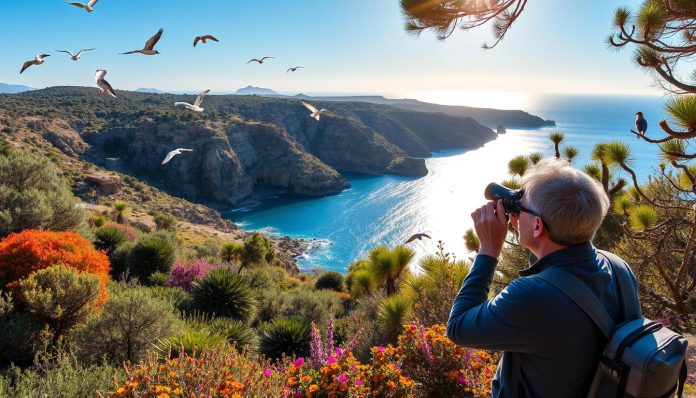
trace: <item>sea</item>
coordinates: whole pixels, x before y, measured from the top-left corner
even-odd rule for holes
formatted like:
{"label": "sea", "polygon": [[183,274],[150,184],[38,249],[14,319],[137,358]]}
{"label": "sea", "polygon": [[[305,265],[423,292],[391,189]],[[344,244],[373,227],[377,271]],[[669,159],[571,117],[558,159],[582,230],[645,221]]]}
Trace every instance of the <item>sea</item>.
{"label": "sea", "polygon": [[[591,154],[594,144],[619,140],[629,145],[631,154],[629,162],[642,182],[654,171],[659,161],[659,150],[656,145],[637,139],[629,130],[633,128],[636,111],[642,111],[649,124],[648,136],[661,137],[658,122],[665,118],[664,104],[667,99],[659,96],[611,96],[545,95],[534,97],[523,110],[546,119],[554,120],[557,126],[534,129],[509,129],[480,148],[468,150],[442,150],[425,159],[429,174],[421,178],[345,174],[352,187],[337,195],[309,199],[280,194],[269,196],[256,206],[229,210],[222,214],[247,230],[259,230],[275,235],[306,239],[310,242],[309,249],[296,260],[302,271],[336,270],[344,274],[352,262],[365,256],[370,249],[379,245],[394,246],[402,243],[414,233],[426,233],[433,238],[408,244],[418,255],[411,268],[418,273],[418,259],[436,252],[439,240],[444,243],[445,250],[458,258],[466,258],[472,256],[465,248],[463,237],[466,230],[473,227],[471,213],[486,202],[482,192],[488,183],[510,179],[506,163],[516,155],[540,152],[547,156],[553,156],[554,150],[548,135],[553,132],[564,133],[563,145],[572,145],[580,151],[573,164],[580,168],[591,162]],[[630,175],[616,168],[613,173],[630,181]]]}

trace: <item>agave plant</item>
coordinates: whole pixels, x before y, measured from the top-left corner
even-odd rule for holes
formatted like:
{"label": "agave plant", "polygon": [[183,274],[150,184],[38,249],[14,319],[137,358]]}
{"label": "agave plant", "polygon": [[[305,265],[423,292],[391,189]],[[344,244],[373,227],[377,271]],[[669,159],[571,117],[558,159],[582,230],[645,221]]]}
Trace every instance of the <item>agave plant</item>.
{"label": "agave plant", "polygon": [[246,322],[253,316],[255,301],[254,292],[249,285],[248,281],[242,276],[234,272],[228,268],[218,268],[211,271],[193,285],[191,292],[193,308],[203,312]]}
{"label": "agave plant", "polygon": [[309,355],[311,337],[309,325],[297,318],[291,317],[285,318],[277,318],[262,327],[260,347],[260,352],[272,359],[279,359],[284,355],[305,357]]}

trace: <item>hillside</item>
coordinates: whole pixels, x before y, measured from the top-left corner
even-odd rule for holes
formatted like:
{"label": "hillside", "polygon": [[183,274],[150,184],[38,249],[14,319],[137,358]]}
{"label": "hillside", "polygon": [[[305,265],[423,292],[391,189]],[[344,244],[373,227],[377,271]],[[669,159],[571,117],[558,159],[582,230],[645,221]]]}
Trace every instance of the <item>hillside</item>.
{"label": "hillside", "polygon": [[[317,106],[330,109],[319,122],[309,117],[307,110],[295,99],[228,95],[207,97],[204,102],[205,112],[201,115],[172,107],[175,101],[193,101],[193,95],[153,94],[118,91],[118,99],[97,96],[97,89],[80,87],[55,87],[13,95],[0,95],[0,126],[10,141],[17,138],[13,132],[30,131],[66,155],[106,169],[117,168],[120,172],[137,178],[167,193],[195,202],[228,206],[237,204],[253,195],[256,188],[268,186],[305,196],[321,196],[339,192],[349,186],[341,173],[345,171],[378,174],[394,174],[418,177],[427,173],[422,157],[441,148],[475,148],[494,138],[496,133],[470,118],[402,110],[389,106],[361,103],[312,102]],[[161,166],[166,153],[178,147],[194,149]]]}

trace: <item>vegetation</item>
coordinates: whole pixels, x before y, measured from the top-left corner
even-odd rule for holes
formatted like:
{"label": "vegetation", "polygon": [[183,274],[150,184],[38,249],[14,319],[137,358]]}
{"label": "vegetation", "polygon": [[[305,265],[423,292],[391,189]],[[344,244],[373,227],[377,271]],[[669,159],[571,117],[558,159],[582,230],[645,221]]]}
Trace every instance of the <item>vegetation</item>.
{"label": "vegetation", "polygon": [[343,291],[343,275],[338,272],[334,271],[330,271],[324,273],[320,275],[315,284],[315,289],[328,289],[333,290],[339,292]]}
{"label": "vegetation", "polygon": [[171,235],[159,233],[155,233],[142,236],[130,251],[127,258],[126,264],[130,274],[145,281],[155,272],[169,272],[176,259],[177,244],[175,240]]}
{"label": "vegetation", "polygon": [[199,281],[195,283],[191,292],[193,308],[206,313],[238,320],[245,322],[249,321],[253,315],[255,304],[255,299],[253,291],[246,279],[228,268],[218,268],[209,272]]}
{"label": "vegetation", "polygon": [[276,360],[282,358],[284,355],[305,357],[309,355],[310,332],[309,325],[301,319],[292,317],[285,318],[276,318],[262,328],[260,346],[260,352],[272,359]]}

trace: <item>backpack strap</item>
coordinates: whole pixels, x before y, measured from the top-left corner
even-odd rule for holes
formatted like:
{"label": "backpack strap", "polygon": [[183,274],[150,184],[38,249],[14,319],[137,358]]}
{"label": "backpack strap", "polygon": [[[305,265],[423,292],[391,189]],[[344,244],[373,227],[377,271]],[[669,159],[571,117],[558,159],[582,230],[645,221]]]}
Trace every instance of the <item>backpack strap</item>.
{"label": "backpack strap", "polygon": [[619,291],[621,295],[624,319],[629,320],[637,319],[641,317],[641,310],[639,301],[634,293],[636,289],[631,272],[626,263],[619,257],[612,253],[602,250],[596,250],[610,262],[612,271],[618,281]]}
{"label": "backpack strap", "polygon": [[614,327],[614,322],[606,309],[591,289],[581,280],[572,274],[559,268],[550,268],[530,277],[542,279],[558,289],[566,295],[588,315],[599,328],[607,339],[611,338],[612,331]]}

